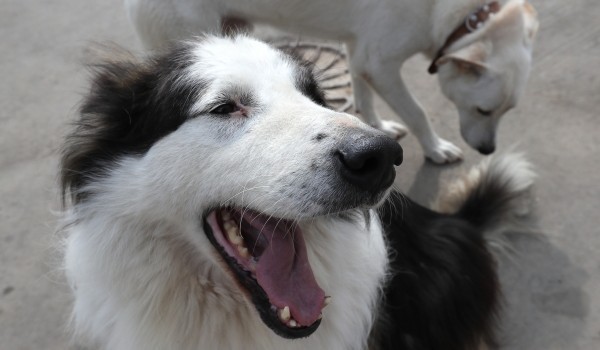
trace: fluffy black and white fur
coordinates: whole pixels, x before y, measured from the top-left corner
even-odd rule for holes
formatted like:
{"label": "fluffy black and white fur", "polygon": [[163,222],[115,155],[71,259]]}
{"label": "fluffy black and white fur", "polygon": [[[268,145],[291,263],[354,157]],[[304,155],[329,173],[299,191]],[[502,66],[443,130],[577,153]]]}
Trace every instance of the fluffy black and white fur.
{"label": "fluffy black and white fur", "polygon": [[495,158],[465,177],[450,206],[456,214],[441,214],[422,207],[390,189],[403,152],[396,142],[350,115],[327,109],[310,65],[245,36],[231,38],[207,37],[179,44],[163,54],[141,60],[119,52],[94,65],[92,86],[84,100],[79,119],[64,146],[61,173],[63,192],[69,204],[65,214],[66,247],[65,268],[74,293],[73,322],[76,334],[110,350],[165,349],[470,349],[491,337],[498,298],[498,280],[483,234],[487,227],[511,214],[513,201],[532,184],[530,166],[519,156]]}

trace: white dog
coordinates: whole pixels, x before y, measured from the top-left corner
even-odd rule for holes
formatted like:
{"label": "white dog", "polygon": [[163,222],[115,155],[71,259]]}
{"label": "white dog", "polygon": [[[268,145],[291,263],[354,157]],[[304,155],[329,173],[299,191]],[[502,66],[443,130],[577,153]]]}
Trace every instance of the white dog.
{"label": "white dog", "polygon": [[532,44],[537,28],[536,11],[524,0],[510,0],[494,1],[483,7],[485,0],[397,0],[393,1],[273,0],[126,0],[127,12],[146,48],[159,48],[170,40],[187,38],[191,35],[248,26],[252,23],[264,23],[302,34],[342,41],[347,44],[356,109],[368,123],[397,138],[405,134],[405,128],[396,122],[381,120],[375,113],[372,103],[371,88],[376,91],[405,122],[418,139],[427,157],[437,163],[453,162],[462,158],[462,151],[451,143],[440,138],[432,129],[424,111],[410,93],[399,74],[403,62],[417,53],[424,53],[433,59],[431,72],[439,71],[438,77],[443,93],[458,107],[461,134],[469,145],[483,154],[494,153],[496,129],[501,116],[516,104],[522,94],[530,71]]}
{"label": "white dog", "polygon": [[[398,143],[350,115],[326,108],[310,66],[261,42],[244,37],[228,38],[207,37],[195,42],[184,42],[162,55],[141,61],[125,54],[115,55],[95,65],[92,87],[85,98],[78,121],[62,152],[62,190],[73,206],[66,212],[66,271],[75,296],[74,321],[75,332],[110,350],[285,349],[364,349],[371,333],[372,349],[467,349],[491,336],[498,291],[495,268],[482,236],[483,229],[511,212],[513,199],[532,183],[528,165],[517,157],[490,162],[469,176],[452,202],[456,215],[442,215],[422,207],[395,193],[378,213],[375,208],[387,198],[403,153]],[[386,239],[395,256],[388,262]],[[379,300],[385,284],[385,303]]]}

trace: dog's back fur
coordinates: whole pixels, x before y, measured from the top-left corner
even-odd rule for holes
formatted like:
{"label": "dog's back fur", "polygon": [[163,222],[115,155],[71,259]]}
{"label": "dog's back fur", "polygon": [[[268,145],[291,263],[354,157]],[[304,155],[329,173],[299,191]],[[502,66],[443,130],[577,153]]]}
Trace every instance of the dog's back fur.
{"label": "dog's back fur", "polygon": [[[93,72],[93,87],[85,99],[77,125],[64,147],[62,163],[62,187],[70,206],[65,215],[66,247],[65,268],[75,296],[73,319],[76,334],[111,350],[165,349],[363,349],[369,340],[374,349],[467,349],[490,337],[498,298],[498,284],[493,261],[487,249],[483,232],[514,209],[513,201],[532,183],[528,164],[519,157],[498,157],[468,176],[451,201],[456,214],[439,214],[389,191],[387,182],[375,188],[357,186],[338,170],[340,150],[369,142],[386,143],[381,134],[349,115],[334,112],[322,106],[323,99],[310,66],[247,37],[209,38],[183,44],[162,55],[141,61],[129,57],[105,60]],[[316,282],[332,298],[313,333],[292,341],[281,337],[264,318],[257,303],[228,267],[227,257],[212,240],[206,213],[217,207],[245,207],[285,221],[293,221],[303,232],[306,251]],[[223,96],[235,101],[235,108],[222,106]]]}

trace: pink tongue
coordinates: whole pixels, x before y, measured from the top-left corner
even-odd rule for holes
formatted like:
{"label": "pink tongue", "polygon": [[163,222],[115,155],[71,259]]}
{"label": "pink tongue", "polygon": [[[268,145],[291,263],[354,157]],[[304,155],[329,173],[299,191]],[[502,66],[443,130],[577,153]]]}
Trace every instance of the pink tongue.
{"label": "pink tongue", "polygon": [[324,293],[317,283],[308,260],[305,244],[301,230],[295,225],[290,225],[282,221],[272,220],[265,222],[265,218],[261,216],[248,217],[248,221],[254,227],[261,229],[269,243],[258,259],[256,267],[256,279],[268,296],[271,304],[279,308],[289,307],[292,318],[301,326],[310,326],[317,320],[324,306]]}

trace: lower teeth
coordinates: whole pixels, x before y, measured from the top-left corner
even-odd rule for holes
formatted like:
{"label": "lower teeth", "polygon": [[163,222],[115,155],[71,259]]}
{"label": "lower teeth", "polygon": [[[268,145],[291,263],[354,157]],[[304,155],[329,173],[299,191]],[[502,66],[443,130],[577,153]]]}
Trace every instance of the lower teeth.
{"label": "lower teeth", "polygon": [[281,321],[286,322],[290,320],[291,314],[290,316],[290,311],[288,306],[285,306],[283,309],[279,310],[278,315]]}

